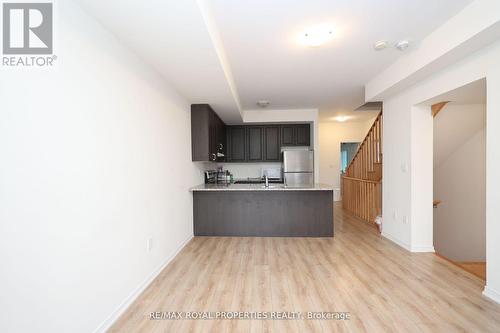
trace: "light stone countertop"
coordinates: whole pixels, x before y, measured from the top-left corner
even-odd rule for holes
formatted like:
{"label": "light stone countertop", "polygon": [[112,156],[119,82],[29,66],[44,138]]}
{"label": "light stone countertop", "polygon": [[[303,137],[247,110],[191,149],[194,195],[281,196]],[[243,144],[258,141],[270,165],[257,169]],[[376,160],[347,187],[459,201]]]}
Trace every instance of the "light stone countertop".
{"label": "light stone countertop", "polygon": [[333,191],[333,187],[325,184],[315,184],[311,186],[298,187],[284,186],[284,184],[270,184],[267,188],[262,184],[232,184],[228,185],[208,184],[203,184],[190,188],[190,192],[201,191]]}

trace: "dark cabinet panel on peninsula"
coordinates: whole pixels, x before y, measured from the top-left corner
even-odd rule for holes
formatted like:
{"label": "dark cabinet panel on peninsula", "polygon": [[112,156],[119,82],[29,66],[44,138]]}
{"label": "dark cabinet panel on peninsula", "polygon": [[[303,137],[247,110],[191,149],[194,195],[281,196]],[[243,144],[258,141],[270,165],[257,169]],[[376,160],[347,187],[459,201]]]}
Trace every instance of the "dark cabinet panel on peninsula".
{"label": "dark cabinet panel on peninsula", "polygon": [[333,191],[329,190],[321,191],[296,191],[292,190],[274,191],[258,191],[244,190],[242,191],[207,191],[193,192],[193,227],[195,236],[214,236],[219,237],[223,236],[238,237],[333,237],[334,233],[333,208]]}

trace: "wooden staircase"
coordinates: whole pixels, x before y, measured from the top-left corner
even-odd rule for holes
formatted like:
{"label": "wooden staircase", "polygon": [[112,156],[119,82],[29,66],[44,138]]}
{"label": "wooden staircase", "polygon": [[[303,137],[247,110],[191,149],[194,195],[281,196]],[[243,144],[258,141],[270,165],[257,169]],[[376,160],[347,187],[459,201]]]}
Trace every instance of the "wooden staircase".
{"label": "wooden staircase", "polygon": [[380,112],[357,151],[354,157],[347,168],[345,173],[342,177],[342,202],[343,208],[349,211],[354,215],[370,223],[375,223],[375,218],[381,214],[382,208],[382,112]]}

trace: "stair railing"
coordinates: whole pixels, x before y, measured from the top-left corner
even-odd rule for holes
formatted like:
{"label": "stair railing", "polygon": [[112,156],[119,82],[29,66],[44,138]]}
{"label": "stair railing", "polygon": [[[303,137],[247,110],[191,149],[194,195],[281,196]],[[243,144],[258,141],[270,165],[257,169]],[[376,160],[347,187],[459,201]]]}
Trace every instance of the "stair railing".
{"label": "stair railing", "polygon": [[354,215],[370,223],[374,223],[377,216],[381,214],[382,204],[382,112],[380,112],[359,147],[354,157],[347,168],[345,173],[342,177],[342,200],[343,208],[349,211]]}

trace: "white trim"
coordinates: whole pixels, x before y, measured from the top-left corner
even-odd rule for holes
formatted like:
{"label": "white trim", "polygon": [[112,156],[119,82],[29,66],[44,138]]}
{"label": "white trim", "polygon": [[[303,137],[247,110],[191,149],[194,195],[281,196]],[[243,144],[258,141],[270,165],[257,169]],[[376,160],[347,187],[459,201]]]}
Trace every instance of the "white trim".
{"label": "white trim", "polygon": [[428,252],[435,253],[435,250],[433,246],[412,246],[411,248],[411,252],[421,253]]}
{"label": "white trim", "polygon": [[496,291],[492,289],[486,285],[482,293],[483,295],[484,296],[493,301],[499,304],[500,304],[500,292]]}
{"label": "white trim", "polygon": [[401,241],[395,237],[383,231],[381,235],[387,239],[398,245],[406,250],[411,252],[411,250],[410,246],[402,241]]}
{"label": "white trim", "polygon": [[135,289],[112,313],[111,315],[94,330],[94,333],[106,332],[125,311],[136,299],[151,283],[175,257],[193,238],[193,236],[191,236],[183,242],[181,244],[172,255],[171,255],[156,269],[140,284]]}

